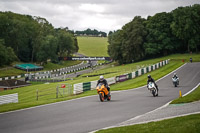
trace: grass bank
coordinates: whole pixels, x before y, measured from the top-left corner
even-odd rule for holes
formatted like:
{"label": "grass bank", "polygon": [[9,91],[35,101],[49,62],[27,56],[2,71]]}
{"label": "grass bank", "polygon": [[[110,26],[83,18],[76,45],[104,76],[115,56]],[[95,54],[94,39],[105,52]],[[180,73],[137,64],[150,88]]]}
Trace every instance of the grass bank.
{"label": "grass bank", "polygon": [[106,130],[101,130],[96,133],[134,133],[132,132],[139,133],[199,133],[200,129],[200,114],[194,114],[196,115],[191,115],[187,116],[174,118],[172,119],[164,120],[156,122],[152,122],[145,124],[141,124],[130,126],[121,127],[108,129]]}
{"label": "grass bank", "polygon": [[194,90],[194,91],[187,95],[183,97],[178,98],[172,101],[170,104],[176,104],[187,103],[196,101],[200,100],[200,85],[199,87]]}

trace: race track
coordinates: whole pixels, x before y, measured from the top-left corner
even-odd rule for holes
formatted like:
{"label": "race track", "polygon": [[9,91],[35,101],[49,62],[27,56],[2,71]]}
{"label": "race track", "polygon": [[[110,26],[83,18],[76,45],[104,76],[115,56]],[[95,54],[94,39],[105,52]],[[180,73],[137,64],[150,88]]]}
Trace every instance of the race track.
{"label": "race track", "polygon": [[100,102],[98,96],[96,95],[64,102],[47,105],[39,107],[6,113],[0,114],[0,133],[61,133],[83,133],[88,132],[117,124],[139,115],[146,113],[155,109],[165,104],[179,96],[179,91],[181,88],[182,94],[186,93],[194,87],[200,82],[200,63],[189,63],[180,68],[176,72],[180,79],[180,84],[177,89],[173,85],[171,79],[173,73],[157,82],[159,89],[159,97],[153,97],[149,92],[146,87],[124,91],[111,93],[112,97],[111,101],[107,102]]}

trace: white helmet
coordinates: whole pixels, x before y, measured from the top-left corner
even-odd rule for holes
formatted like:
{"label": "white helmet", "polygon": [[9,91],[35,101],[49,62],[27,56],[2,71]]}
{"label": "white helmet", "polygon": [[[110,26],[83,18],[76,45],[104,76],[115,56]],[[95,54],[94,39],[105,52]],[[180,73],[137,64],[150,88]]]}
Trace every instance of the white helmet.
{"label": "white helmet", "polygon": [[177,73],[174,73],[174,77],[176,74]]}
{"label": "white helmet", "polygon": [[100,77],[100,80],[103,80],[104,78],[104,76],[102,74]]}

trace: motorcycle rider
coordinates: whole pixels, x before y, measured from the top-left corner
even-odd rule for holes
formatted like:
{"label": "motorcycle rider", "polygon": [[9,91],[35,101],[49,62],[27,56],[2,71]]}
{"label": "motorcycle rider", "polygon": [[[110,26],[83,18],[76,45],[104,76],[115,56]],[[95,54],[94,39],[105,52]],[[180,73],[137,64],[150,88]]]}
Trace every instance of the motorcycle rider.
{"label": "motorcycle rider", "polygon": [[177,83],[179,86],[179,79],[176,73],[175,72],[172,78],[176,78],[177,79]]}
{"label": "motorcycle rider", "polygon": [[103,83],[109,92],[110,94],[110,88],[109,88],[106,78],[105,80],[103,75],[101,75],[99,81],[98,79],[97,85],[97,87],[99,83]]}
{"label": "motorcycle rider", "polygon": [[148,86],[149,82],[153,82],[154,83],[157,90],[158,92],[158,87],[156,83],[155,84],[155,80],[150,76],[152,75],[148,75],[147,86],[147,87],[149,90]]}

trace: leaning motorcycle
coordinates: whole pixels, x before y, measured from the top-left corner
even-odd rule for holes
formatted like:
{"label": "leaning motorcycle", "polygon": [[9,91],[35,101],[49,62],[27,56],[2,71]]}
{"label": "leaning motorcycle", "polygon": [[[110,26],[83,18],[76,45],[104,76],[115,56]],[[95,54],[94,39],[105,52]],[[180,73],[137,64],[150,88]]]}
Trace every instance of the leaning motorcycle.
{"label": "leaning motorcycle", "polygon": [[99,83],[96,89],[98,94],[99,94],[100,101],[103,102],[106,98],[108,102],[109,101],[111,100],[111,96],[109,92],[103,83]]}
{"label": "leaning motorcycle", "polygon": [[175,77],[173,77],[172,80],[174,86],[177,87],[179,84],[179,78]]}
{"label": "leaning motorcycle", "polygon": [[158,91],[154,83],[153,82],[149,82],[148,84],[148,88],[154,97],[157,96],[158,96]]}

